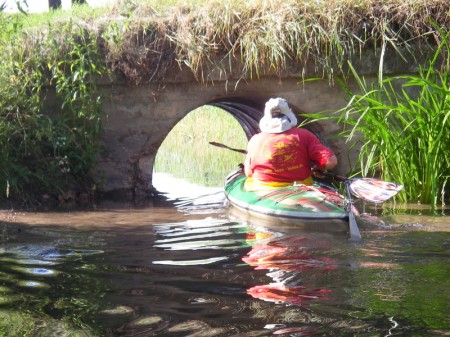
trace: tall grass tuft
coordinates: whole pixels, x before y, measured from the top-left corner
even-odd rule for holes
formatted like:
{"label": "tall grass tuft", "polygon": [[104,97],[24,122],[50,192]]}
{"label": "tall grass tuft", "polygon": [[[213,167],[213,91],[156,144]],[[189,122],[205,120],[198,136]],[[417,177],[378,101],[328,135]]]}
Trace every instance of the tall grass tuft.
{"label": "tall grass tuft", "polygon": [[450,32],[441,32],[441,42],[433,58],[428,65],[420,68],[418,75],[395,76],[379,80],[377,84],[369,84],[353,70],[354,75],[359,85],[359,93],[354,93],[343,83],[344,88],[351,98],[347,106],[341,112],[339,121],[345,125],[344,134],[351,141],[356,140],[362,148],[359,157],[360,171],[363,175],[378,175],[384,179],[404,185],[404,190],[398,195],[401,202],[417,202],[436,206],[449,198],[450,160],[450,57],[449,39]]}
{"label": "tall grass tuft", "polygon": [[203,106],[191,112],[185,117],[173,128],[160,147],[155,160],[154,171],[168,173],[178,178],[204,186],[217,187],[223,185],[225,177],[231,170],[236,169],[238,164],[244,162],[244,155],[230,150],[215,147],[209,144],[210,141],[215,141],[235,148],[246,149],[247,139],[244,132],[239,124],[231,115],[219,108],[210,106]]}

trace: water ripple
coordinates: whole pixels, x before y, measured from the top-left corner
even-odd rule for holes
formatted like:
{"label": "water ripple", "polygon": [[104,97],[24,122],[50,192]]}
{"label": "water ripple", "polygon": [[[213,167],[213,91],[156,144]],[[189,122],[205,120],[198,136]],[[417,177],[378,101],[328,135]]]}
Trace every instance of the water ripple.
{"label": "water ripple", "polygon": [[202,265],[215,263],[221,261],[228,260],[228,257],[217,257],[213,258],[204,259],[190,260],[181,260],[175,261],[171,260],[153,261],[153,264],[172,265],[184,266],[197,265]]}
{"label": "water ripple", "polygon": [[[180,266],[206,265],[228,260],[236,256],[235,251],[250,246],[245,235],[248,231],[248,225],[244,223],[234,222],[230,222],[220,219],[212,219],[208,218],[201,220],[192,220],[180,223],[164,224],[159,224],[154,226],[156,232],[159,238],[154,241],[154,247],[168,251],[194,251],[203,250],[207,254],[213,254],[213,256],[199,256],[195,259],[187,259],[182,256],[178,259],[174,259],[154,260],[153,264],[175,265]],[[226,251],[233,251],[233,254],[221,255],[217,256],[218,251],[222,253]]]}

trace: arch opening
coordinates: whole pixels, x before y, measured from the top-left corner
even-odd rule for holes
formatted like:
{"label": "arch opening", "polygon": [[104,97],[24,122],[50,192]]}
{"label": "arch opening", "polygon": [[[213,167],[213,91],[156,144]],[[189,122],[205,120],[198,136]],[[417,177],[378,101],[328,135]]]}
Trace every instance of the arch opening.
{"label": "arch opening", "polygon": [[[206,187],[221,187],[226,175],[243,162],[244,158],[241,154],[224,149],[217,149],[210,145],[209,141],[215,141],[234,148],[245,149],[248,141],[252,136],[260,131],[259,122],[263,115],[266,99],[256,100],[251,100],[240,97],[226,97],[211,101],[189,112],[181,119],[177,123],[167,135],[155,154],[155,161],[152,167],[151,182],[151,187],[159,192],[168,190],[160,180],[163,179],[168,185],[172,184],[171,178],[177,179],[176,185],[180,186],[180,180]],[[184,125],[190,116],[197,114],[199,110],[210,107],[214,107],[214,114],[224,113],[232,117],[238,123],[233,126],[234,130],[227,129],[219,123],[231,123],[222,117],[206,122],[209,130],[205,129],[205,125],[197,121],[188,121],[187,123],[198,124],[199,128],[195,129],[192,125]],[[163,166],[160,159],[161,155],[166,156],[166,161],[170,161],[170,165],[178,166],[173,170]],[[183,151],[183,146],[191,144],[193,148],[197,147],[197,154],[192,153],[191,149]],[[246,139],[236,143],[235,139],[241,137],[239,133],[239,126],[243,131]],[[305,113],[294,106],[289,105],[297,116]],[[211,166],[195,159],[195,154],[210,162]],[[176,147],[176,151],[182,151],[175,153],[175,149],[166,148],[166,141],[172,142],[172,147]],[[314,123],[306,126],[311,131],[317,134]],[[220,132],[230,133],[229,138],[220,137]],[[200,145],[193,143],[200,139]],[[217,169],[218,175],[211,171]],[[169,140],[173,136],[176,140]],[[303,118],[299,117],[299,123]]]}
{"label": "arch opening", "polygon": [[[225,98],[227,99],[222,99],[208,103],[209,104],[219,107],[227,111],[237,120],[244,130],[248,140],[256,133],[260,132],[259,125],[259,120],[263,117],[265,104],[268,98],[260,101],[253,101],[241,98]],[[290,107],[298,119],[299,123],[304,121],[306,119],[301,115],[305,115],[305,112],[288,102]],[[311,123],[304,126],[307,129],[315,134],[320,138],[322,138],[320,134],[322,131],[316,123]]]}
{"label": "arch opening", "polygon": [[[201,189],[211,187],[222,187],[227,174],[237,168],[238,164],[243,162],[244,158],[242,154],[220,148],[210,145],[211,140],[238,148],[246,148],[248,138],[258,131],[257,122],[260,113],[257,109],[238,102],[211,102],[190,111],[171,129],[156,152],[152,175],[152,187],[160,193],[176,195],[171,186],[176,184],[178,189],[182,189],[183,182],[190,186],[190,192],[195,194]],[[181,197],[188,197],[188,195],[177,195]],[[198,186],[193,188],[191,184],[195,184]]]}

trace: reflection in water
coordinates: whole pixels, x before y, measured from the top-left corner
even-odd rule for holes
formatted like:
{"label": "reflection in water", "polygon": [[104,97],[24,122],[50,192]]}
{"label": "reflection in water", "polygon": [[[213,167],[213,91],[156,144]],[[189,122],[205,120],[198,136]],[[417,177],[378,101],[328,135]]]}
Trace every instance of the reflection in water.
{"label": "reflection in water", "polygon": [[[223,317],[226,300],[229,296],[237,296],[242,298],[237,312],[245,312],[256,318],[264,312],[267,319],[280,309],[284,310],[282,306],[275,310],[250,299],[262,300],[282,305],[294,305],[302,306],[307,302],[315,300],[326,300],[330,290],[312,285],[304,275],[308,273],[324,273],[336,267],[331,259],[323,256],[314,257],[309,248],[330,250],[330,244],[321,239],[314,241],[307,237],[288,234],[263,227],[256,227],[246,222],[228,222],[218,219],[207,219],[200,221],[188,221],[183,223],[154,225],[157,236],[154,247],[172,252],[171,255],[179,258],[172,260],[154,260],[152,264],[171,266],[196,266],[210,264],[209,271],[203,275],[207,278],[194,283],[185,280],[181,282],[167,280],[163,283],[198,295],[190,299],[190,304],[206,306],[215,317]],[[311,327],[288,327],[287,325],[269,324],[264,320],[265,333],[260,331],[257,335],[293,333],[297,336],[316,333]],[[251,270],[266,271],[263,275],[254,274]],[[220,282],[223,271],[227,277]],[[186,258],[200,255],[201,259]],[[183,252],[174,255],[173,252]],[[198,251],[205,251],[201,255]]]}
{"label": "reflection in water", "polygon": [[[331,243],[325,240],[319,240],[308,244],[309,239],[306,235],[301,236],[289,235],[285,233],[262,227],[256,227],[246,222],[227,222],[221,219],[207,218],[203,220],[196,220],[180,223],[153,225],[158,237],[154,243],[154,247],[169,251],[184,251],[182,259],[174,261],[153,261],[154,264],[174,264],[181,265],[204,264],[205,259],[197,260],[187,260],[183,258],[194,254],[185,254],[186,251],[209,250],[215,250],[214,257],[211,257],[211,263],[222,260],[227,260],[238,255],[229,253],[245,249],[246,254],[240,259],[257,270],[284,271],[277,273],[271,273],[271,275],[277,274],[277,282],[283,282],[293,278],[286,275],[300,273],[310,270],[319,269],[323,271],[332,270],[336,267],[330,258],[324,257],[316,258],[310,255],[310,248],[329,250]],[[217,257],[217,253],[225,254]],[[282,273],[287,276],[281,278]]]}
{"label": "reflection in water", "polygon": [[310,255],[306,246],[306,237],[286,236],[280,236],[273,232],[263,231],[256,230],[252,233],[248,233],[248,239],[252,244],[252,248],[247,255],[243,257],[243,261],[258,270],[268,270],[267,276],[273,279],[271,283],[263,285],[257,285],[247,289],[247,293],[255,298],[278,303],[287,303],[299,305],[303,305],[312,300],[322,299],[326,299],[331,290],[323,289],[322,288],[312,289],[307,285],[305,285],[302,276],[306,273],[312,271],[327,271],[335,268],[330,258],[324,257],[320,258],[316,258]]}
{"label": "reflection in water", "polygon": [[[97,280],[86,278],[84,272],[73,273],[73,268],[82,270],[86,265],[82,260],[88,257],[102,254],[102,250],[76,249],[82,246],[82,242],[92,243],[81,232],[77,234],[62,230],[54,230],[42,228],[42,236],[38,234],[40,230],[24,227],[19,231],[4,224],[6,230],[10,230],[7,240],[3,240],[0,252],[0,281],[2,285],[0,289],[0,336],[49,336],[77,334],[89,335],[94,333],[94,329],[88,325],[83,327],[79,323],[83,316],[93,312],[102,289],[87,284],[95,284]],[[65,248],[69,240],[74,249]],[[95,246],[99,247],[103,244],[100,239]]]}
{"label": "reflection in water", "polygon": [[364,241],[358,245],[348,241],[345,234],[284,225],[232,220],[219,207],[200,207],[183,199],[183,209],[150,207],[146,209],[104,209],[93,212],[43,213],[26,219],[20,216],[1,223],[4,235],[0,247],[0,336],[199,336],[349,336],[413,336],[444,335],[450,333],[448,281],[450,277],[450,232],[402,231],[383,228],[367,228],[362,231]]}
{"label": "reflection in water", "polygon": [[[264,322],[266,333],[259,332],[261,336],[276,334],[289,336],[316,335],[328,336],[333,330],[333,335],[341,336],[366,331],[387,335],[411,330],[424,331],[410,322],[405,307],[399,304],[406,299],[418,297],[404,284],[423,284],[423,279],[412,277],[408,267],[415,269],[415,259],[404,250],[402,238],[409,237],[403,233],[374,231],[362,245],[355,246],[335,233],[305,232],[295,228],[271,227],[240,221],[228,222],[218,219],[172,224],[162,224],[154,226],[157,236],[154,245],[176,259],[169,260],[154,260],[153,263],[169,266],[209,266],[197,282],[168,280],[162,283],[196,295],[189,299],[190,305],[204,305],[219,320],[224,318],[227,299],[239,297],[238,312],[245,312],[248,319]],[[431,302],[441,309],[445,308],[444,302],[437,298]],[[412,236],[405,241],[413,246],[421,238]],[[410,312],[416,311],[417,304],[409,308]],[[180,273],[192,275],[188,268]],[[439,320],[445,325],[445,313]],[[448,261],[448,253],[441,262]],[[446,278],[442,274],[440,278],[445,283]],[[426,312],[432,309],[425,304]],[[439,289],[445,289],[444,284],[440,284]],[[434,311],[429,317],[437,317]],[[193,259],[193,255],[201,259]],[[396,305],[391,306],[387,301]]]}

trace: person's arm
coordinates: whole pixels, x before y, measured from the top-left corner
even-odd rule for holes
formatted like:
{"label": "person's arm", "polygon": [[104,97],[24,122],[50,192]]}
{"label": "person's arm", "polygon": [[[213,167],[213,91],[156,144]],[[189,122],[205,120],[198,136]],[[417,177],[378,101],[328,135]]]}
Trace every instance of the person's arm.
{"label": "person's arm", "polygon": [[315,135],[305,129],[303,132],[308,139],[308,151],[311,159],[315,164],[312,168],[313,172],[318,170],[325,171],[333,169],[337,165],[338,161],[333,151],[321,143],[319,139]]}
{"label": "person's arm", "polygon": [[248,143],[247,148],[247,152],[244,163],[244,172],[247,177],[251,177],[252,176],[251,163],[251,158],[254,150],[253,149],[254,138],[251,138]]}
{"label": "person's arm", "polygon": [[333,169],[337,164],[338,163],[337,158],[335,155],[332,155],[323,166],[314,165],[311,169],[312,175],[316,177],[317,178],[325,178],[325,177],[321,172]]}

